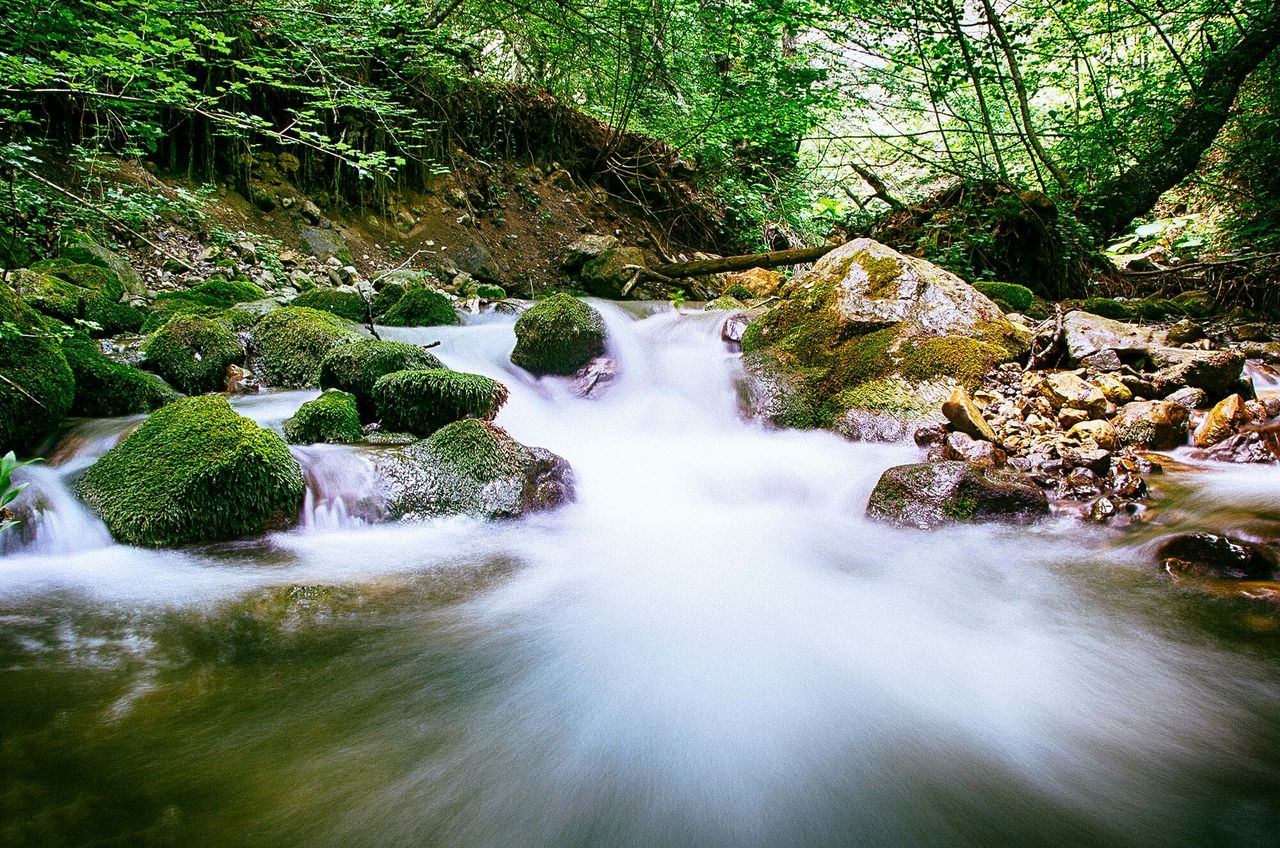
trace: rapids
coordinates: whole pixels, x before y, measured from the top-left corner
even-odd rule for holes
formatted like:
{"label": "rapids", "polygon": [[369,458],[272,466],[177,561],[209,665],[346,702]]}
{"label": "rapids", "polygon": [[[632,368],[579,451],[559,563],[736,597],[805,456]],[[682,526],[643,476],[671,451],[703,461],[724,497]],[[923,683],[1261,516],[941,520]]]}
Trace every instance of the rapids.
{"label": "rapids", "polygon": [[[4,540],[0,594],[0,843],[17,845],[388,846],[1272,845],[1280,824],[1280,650],[1274,612],[1179,591],[1161,581],[1147,551],[1155,530],[1123,535],[1060,517],[1029,527],[973,526],[925,533],[877,526],[861,513],[882,469],[917,457],[915,446],[853,444],[826,433],[769,431],[738,416],[735,355],[719,339],[719,316],[650,306],[638,314],[601,302],[620,375],[597,399],[576,398],[564,379],[535,379],[509,363],[513,317],[483,314],[456,328],[381,329],[385,338],[443,344],[435,351],[448,366],[501,379],[511,394],[497,421],[522,442],[559,452],[575,469],[577,503],[507,524],[454,518],[413,525],[379,524],[368,447],[294,447],[309,488],[299,526],[261,539],[167,552],[120,547],[68,491],[68,482],[140,420],[86,421],[67,434],[47,464],[26,470],[28,526]],[[1169,474],[1169,525],[1196,527],[1216,510],[1277,526],[1276,468]],[[275,428],[315,392],[284,392],[232,399],[241,413]]]}

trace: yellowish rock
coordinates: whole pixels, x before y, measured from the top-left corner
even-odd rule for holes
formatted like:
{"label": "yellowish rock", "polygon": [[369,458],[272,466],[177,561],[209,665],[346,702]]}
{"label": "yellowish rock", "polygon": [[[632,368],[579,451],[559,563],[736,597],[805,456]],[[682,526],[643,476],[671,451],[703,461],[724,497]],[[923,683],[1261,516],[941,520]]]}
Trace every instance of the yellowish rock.
{"label": "yellowish rock", "polygon": [[1103,420],[1091,420],[1075,424],[1068,432],[1066,436],[1083,441],[1091,440],[1097,444],[1099,448],[1106,450],[1115,450],[1118,445],[1118,440],[1115,428],[1110,422]]}
{"label": "yellowish rock", "polygon": [[1233,435],[1240,424],[1245,423],[1248,417],[1244,402],[1239,394],[1232,394],[1217,403],[1206,415],[1194,432],[1192,438],[1193,445],[1202,448],[1214,445]]}

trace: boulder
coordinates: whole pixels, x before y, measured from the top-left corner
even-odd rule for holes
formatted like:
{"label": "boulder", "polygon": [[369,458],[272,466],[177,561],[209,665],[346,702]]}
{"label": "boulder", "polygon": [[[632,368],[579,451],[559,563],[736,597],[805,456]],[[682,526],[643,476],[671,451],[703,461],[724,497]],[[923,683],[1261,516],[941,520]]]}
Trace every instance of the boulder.
{"label": "boulder", "polygon": [[1074,424],[1067,432],[1068,438],[1084,441],[1092,441],[1100,448],[1108,451],[1115,450],[1118,446],[1118,438],[1115,428],[1110,422],[1103,420],[1090,420]]}
{"label": "boulder", "polygon": [[355,397],[351,394],[333,388],[325,391],[317,398],[301,405],[295,415],[286,420],[283,425],[284,436],[290,444],[309,444],[318,442],[333,443],[349,443],[359,441],[364,437]]}
{"label": "boulder", "polygon": [[252,351],[259,364],[266,384],[273,387],[305,388],[318,386],[321,362],[328,353],[338,347],[361,339],[359,327],[329,313],[301,307],[285,307],[270,313],[262,318],[253,326],[250,337]]}
{"label": "boulder", "polygon": [[1199,323],[1190,319],[1183,319],[1170,326],[1166,332],[1166,337],[1169,344],[1174,345],[1180,345],[1192,343],[1206,337],[1204,331]]}
{"label": "boulder", "polygon": [[957,387],[942,405],[942,413],[956,430],[973,438],[993,443],[997,441],[996,434],[969,395],[963,388]]}
{"label": "boulder", "polygon": [[0,334],[0,373],[5,379],[0,381],[0,452],[21,451],[35,443],[67,415],[73,404],[75,385],[73,373],[56,339],[46,327],[46,321],[20,299],[8,285],[0,281],[0,324],[10,324],[19,331]]}
{"label": "boulder", "polygon": [[1004,282],[976,282],[973,287],[990,299],[1005,312],[1012,313],[1021,313],[1031,308],[1034,301],[1034,293],[1028,288],[1022,285]]}
{"label": "boulder", "polygon": [[1216,404],[1205,416],[1192,435],[1192,444],[1198,448],[1207,448],[1223,441],[1235,433],[1239,426],[1249,420],[1243,399],[1237,394],[1231,394]]}
{"label": "boulder", "polygon": [[754,268],[743,271],[726,274],[724,278],[724,288],[726,292],[736,286],[744,288],[754,298],[764,298],[776,295],[785,279],[783,274],[777,270],[758,268]]}
{"label": "boulder", "polygon": [[375,466],[386,500],[386,514],[393,518],[418,518],[441,515],[462,514],[485,518],[511,518],[535,511],[553,508],[573,499],[572,473],[566,461],[547,450],[520,445],[502,429],[486,421],[467,419],[444,426],[426,439],[380,456]]}
{"label": "boulder", "polygon": [[1151,381],[1157,393],[1163,397],[1184,386],[1205,390],[1209,400],[1218,400],[1232,391],[1240,377],[1245,361],[1244,354],[1236,350],[1208,351],[1164,348],[1153,352],[1153,358],[1158,365],[1162,366]]}
{"label": "boulder", "polygon": [[449,258],[458,270],[465,272],[479,280],[490,283],[497,283],[501,281],[501,270],[486,247],[478,241],[470,240],[449,252]]}
{"label": "boulder", "polygon": [[1124,360],[1126,354],[1141,356],[1156,348],[1167,346],[1166,335],[1158,329],[1128,324],[1083,311],[1067,312],[1063,319],[1062,332],[1068,355],[1073,362],[1106,350],[1114,351]]}
{"label": "boulder", "polygon": [[1131,402],[1122,408],[1112,421],[1120,445],[1144,447],[1156,450],[1169,450],[1185,444],[1189,414],[1185,407],[1166,401]]}
{"label": "boulder", "polygon": [[1004,451],[988,441],[975,439],[962,432],[952,432],[947,435],[944,445],[945,458],[951,460],[961,460],[984,467],[999,467],[1005,465],[1007,457]]}
{"label": "boulder", "polygon": [[376,406],[373,395],[373,387],[379,378],[398,371],[443,369],[444,365],[430,352],[420,347],[406,343],[369,339],[362,339],[333,348],[320,362],[319,382],[320,388],[341,390],[354,396],[361,420],[368,422],[376,420]]}
{"label": "boulder", "polygon": [[1185,387],[1167,395],[1164,399],[1170,402],[1179,404],[1190,411],[1207,406],[1208,399],[1205,391],[1199,388]]}
{"label": "boulder", "polygon": [[351,260],[350,251],[343,236],[336,229],[317,227],[303,227],[300,232],[302,247],[307,253],[323,261],[335,258],[345,264],[349,264]]}
{"label": "boulder", "polygon": [[76,483],[76,492],[103,520],[114,537],[125,544],[160,547],[234,539],[293,521],[305,494],[301,470],[280,436],[237,414],[223,397],[212,396],[180,399],[154,412],[134,433],[100,457]]}
{"label": "boulder", "polygon": [[146,366],[186,395],[220,391],[224,388],[228,366],[242,364],[245,359],[245,352],[236,334],[222,323],[195,314],[179,314],[168,321],[148,339],[143,348]]}
{"label": "boulder", "polygon": [[114,417],[149,412],[181,398],[181,394],[155,375],[114,361],[102,353],[95,341],[83,336],[74,336],[63,341],[62,351],[75,377],[75,394],[70,414],[87,417]]}
{"label": "boulder", "polygon": [[80,319],[99,325],[89,330],[95,336],[106,336],[135,331],[141,327],[145,317],[143,312],[123,300],[126,289],[114,273],[96,265],[75,265],[60,259],[38,263],[31,270],[20,270],[13,275],[12,282],[17,292],[35,309],[64,323],[73,324]]}
{"label": "boulder", "polygon": [[766,350],[749,353],[742,357],[743,378],[739,387],[740,408],[745,418],[762,421],[774,427],[804,429],[820,426],[821,417],[817,403],[806,381],[783,366],[774,352]]}
{"label": "boulder", "polygon": [[95,265],[110,271],[116,276],[131,299],[137,300],[146,299],[146,285],[142,277],[124,257],[101,245],[91,242],[80,242],[62,248],[59,253],[59,258],[73,264]]}
{"label": "boulder", "polygon": [[1193,533],[1175,536],[1162,542],[1155,553],[1163,569],[1171,574],[1223,579],[1246,580],[1271,580],[1277,575],[1277,559],[1274,552],[1261,545],[1235,541],[1223,536],[1207,533]]}
{"label": "boulder", "polygon": [[1230,337],[1237,342],[1267,342],[1272,340],[1272,335],[1267,325],[1262,323],[1244,323],[1233,326],[1229,331]]}
{"label": "boulder", "polygon": [[516,344],[511,354],[512,362],[534,374],[572,375],[605,350],[606,329],[602,316],[588,304],[565,293],[558,293],[528,308],[515,323]]}
{"label": "boulder", "polygon": [[1084,412],[1091,418],[1101,417],[1106,411],[1108,401],[1101,389],[1069,371],[1049,374],[1041,384],[1040,391],[1050,402],[1055,409],[1075,409]]}
{"label": "boulder", "polygon": [[[609,299],[621,299],[623,290],[630,284],[634,274],[627,266],[647,266],[642,249],[634,247],[613,247],[583,264],[579,277],[584,288],[592,294]],[[642,279],[626,296],[633,299],[653,299],[665,297],[665,289],[658,290]]]}
{"label": "boulder", "polygon": [[369,316],[369,304],[359,292],[349,289],[314,288],[297,296],[290,302],[291,306],[309,308],[327,312],[356,323],[365,323]]}
{"label": "boulder", "polygon": [[378,415],[384,428],[399,432],[406,432],[426,437],[449,423],[467,418],[491,421],[507,400],[508,390],[503,384],[484,376],[440,369],[399,371],[383,376],[375,382],[372,393]]}
{"label": "boulder", "polygon": [[930,528],[952,523],[998,520],[1025,521],[1049,514],[1047,497],[1028,477],[1010,468],[989,468],[962,461],[945,461],[892,467],[884,472],[871,495],[867,510],[867,516],[897,525]]}
{"label": "boulder", "polygon": [[460,320],[452,302],[445,294],[434,289],[422,287],[406,289],[385,312],[379,322],[387,326],[404,327],[424,327],[460,324]]}
{"label": "boulder", "polygon": [[577,274],[584,264],[609,250],[621,246],[620,240],[611,235],[588,234],[583,236],[568,247],[561,261],[561,270],[565,273],[571,275]]}

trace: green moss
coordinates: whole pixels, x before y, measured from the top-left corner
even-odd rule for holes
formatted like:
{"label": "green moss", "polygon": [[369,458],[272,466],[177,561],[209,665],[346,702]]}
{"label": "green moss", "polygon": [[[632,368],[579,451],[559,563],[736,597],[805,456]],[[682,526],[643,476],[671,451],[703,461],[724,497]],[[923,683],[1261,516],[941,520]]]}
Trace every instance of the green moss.
{"label": "green moss", "polygon": [[156,297],[157,304],[167,301],[182,301],[203,306],[225,309],[239,303],[261,300],[267,297],[266,292],[248,280],[230,280],[220,277],[214,277],[186,290],[159,293]]}
{"label": "green moss", "polygon": [[488,300],[500,300],[507,297],[507,292],[500,286],[492,284],[483,283],[475,286],[475,296]]}
{"label": "green moss", "polygon": [[972,286],[1007,312],[1025,313],[1032,306],[1035,298],[1034,294],[1029,288],[1016,284],[1001,282],[976,282]]}
{"label": "green moss", "polygon": [[317,442],[346,443],[361,441],[363,433],[354,395],[338,390],[327,390],[319,397],[303,404],[293,416],[284,422],[283,429],[285,437],[291,444],[308,444]]}
{"label": "green moss", "polygon": [[721,294],[721,298],[733,298],[744,302],[752,300],[755,296],[748,288],[741,284],[733,284],[725,289]]}
{"label": "green moss", "polygon": [[909,379],[924,381],[944,377],[953,379],[973,391],[985,373],[995,364],[1006,359],[1006,352],[997,346],[965,337],[948,336],[911,341],[904,344],[899,351],[900,359],[899,372]]}
{"label": "green moss", "polygon": [[390,282],[382,286],[375,295],[370,305],[371,313],[378,319],[395,306],[409,288],[405,284],[397,282]]}
{"label": "green moss", "polygon": [[366,339],[343,345],[332,350],[321,362],[319,383],[322,388],[337,388],[354,395],[362,420],[371,421],[376,418],[376,407],[373,397],[373,387],[379,378],[397,371],[443,369],[443,364],[431,353],[419,347],[407,343]]}
{"label": "green moss", "polygon": [[102,353],[96,342],[84,336],[74,336],[63,341],[62,350],[75,378],[75,393],[71,414],[88,417],[112,417],[149,412],[181,398],[181,394],[155,375],[114,361]]}
{"label": "green moss", "polygon": [[734,311],[741,310],[746,308],[746,304],[734,297],[724,295],[707,303],[704,309],[708,311]]}
{"label": "green moss", "polygon": [[407,289],[403,294],[382,316],[381,323],[388,326],[419,327],[459,324],[460,320],[450,300],[442,293],[433,289],[423,288]]}
{"label": "green moss", "polygon": [[374,383],[373,396],[378,414],[385,428],[427,436],[446,424],[465,418],[492,420],[507,399],[508,391],[503,384],[483,376],[439,369],[394,372],[380,378]]}
{"label": "green moss", "polygon": [[908,417],[922,414],[932,408],[933,397],[922,397],[918,387],[896,377],[884,377],[867,380],[842,391],[833,397],[831,403],[831,417],[845,411],[852,409],[890,413]]}
{"label": "green moss", "polygon": [[12,323],[18,332],[5,332],[0,338],[0,373],[5,379],[0,381],[0,453],[27,448],[44,435],[68,414],[72,405],[75,389],[74,376],[56,340],[48,338],[41,317],[18,297],[8,285],[0,283],[0,323]]}
{"label": "green moss", "polygon": [[143,348],[147,366],[184,393],[196,394],[223,390],[227,366],[244,362],[244,351],[237,336],[223,324],[198,315],[178,315],[170,320],[149,338]]}
{"label": "green moss", "polygon": [[1134,311],[1142,320],[1155,321],[1184,317],[1186,313],[1178,304],[1171,300],[1159,298],[1148,298],[1133,302]]}
{"label": "green moss", "polygon": [[361,339],[353,325],[329,313],[301,307],[286,307],[267,314],[254,325],[251,335],[253,349],[260,361],[262,371],[268,385],[278,387],[312,387],[318,384],[321,360],[333,349]]}
{"label": "green moss", "polygon": [[528,308],[516,322],[514,330],[517,341],[511,357],[513,363],[535,374],[571,374],[604,351],[605,325],[599,313],[583,301],[564,293],[558,293]]}
{"label": "green moss", "polygon": [[31,305],[45,314],[69,324],[81,319],[94,322],[100,326],[93,334],[106,336],[139,330],[145,316],[139,309],[121,301],[125,294],[124,286],[113,272],[95,265],[79,265],[60,260],[49,260],[15,276],[15,286]]}
{"label": "green moss", "polygon": [[867,296],[874,299],[895,298],[899,295],[898,281],[902,273],[902,267],[896,259],[886,256],[876,257],[865,251],[854,254],[853,259],[862,266],[868,277]]}
{"label": "green moss", "polygon": [[[59,257],[72,264],[95,265],[106,269],[114,273],[124,286],[132,295],[141,296],[145,293],[145,285],[141,276],[125,258],[107,248],[87,240],[82,240],[64,247],[60,250]],[[72,238],[82,236],[75,234]]]}
{"label": "green moss", "polygon": [[315,309],[327,312],[357,323],[362,323],[367,320],[370,306],[358,292],[329,289],[315,288],[294,298],[289,305]]}
{"label": "green moss", "polygon": [[1108,298],[1095,297],[1084,300],[1080,307],[1083,311],[1106,318],[1125,321],[1133,319],[1135,315],[1135,311],[1127,305],[1115,300]]}
{"label": "green moss", "polygon": [[967,493],[960,493],[954,499],[946,500],[941,507],[943,513],[954,520],[964,522],[971,521],[977,513],[978,502],[975,497]]}
{"label": "green moss", "polygon": [[236,414],[227,401],[219,396],[181,399],[153,413],[139,429],[100,458],[78,481],[75,492],[102,517],[115,539],[128,544],[158,547],[237,538],[294,518],[305,493],[301,472],[281,437]]}

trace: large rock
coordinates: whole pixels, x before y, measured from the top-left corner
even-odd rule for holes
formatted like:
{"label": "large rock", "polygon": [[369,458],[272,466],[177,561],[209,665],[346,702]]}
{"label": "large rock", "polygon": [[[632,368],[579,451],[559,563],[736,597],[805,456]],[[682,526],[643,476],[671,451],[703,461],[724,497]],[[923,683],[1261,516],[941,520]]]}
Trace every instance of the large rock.
{"label": "large rock", "polygon": [[785,279],[782,273],[776,270],[759,268],[753,268],[739,272],[729,273],[724,276],[724,289],[727,290],[739,285],[748,291],[755,298],[771,297],[777,294]]}
{"label": "large rock", "polygon": [[1091,418],[1100,418],[1107,409],[1108,401],[1100,388],[1070,372],[1057,372],[1047,376],[1040,387],[1041,393],[1048,399],[1055,410],[1072,409],[1079,410],[1085,413]]}
{"label": "large rock", "polygon": [[300,233],[302,246],[307,253],[323,261],[332,258],[336,258],[345,263],[350,263],[351,257],[347,244],[341,233],[334,229],[317,227],[303,227]]}
{"label": "large rock", "polygon": [[185,394],[197,394],[222,390],[225,383],[227,366],[244,363],[245,353],[237,335],[222,323],[193,314],[179,314],[167,322],[148,339],[143,349],[146,357],[145,365]]}
{"label": "large rock", "polygon": [[6,378],[0,381],[0,452],[21,451],[34,443],[61,420],[71,410],[75,389],[73,372],[55,338],[51,337],[41,317],[25,304],[8,285],[0,281],[0,324],[12,324],[20,332],[0,334],[0,374]]}
{"label": "large rock", "polygon": [[386,326],[409,327],[423,327],[455,325],[461,323],[457,313],[448,297],[441,292],[431,288],[408,288],[381,317],[380,322]]}
{"label": "large rock", "polygon": [[583,236],[568,247],[561,261],[561,269],[567,274],[573,275],[578,273],[584,264],[605,252],[621,245],[620,241],[613,235],[588,234]]}
{"label": "large rock", "polygon": [[565,293],[558,293],[528,308],[516,322],[514,330],[517,341],[511,355],[512,362],[532,373],[566,375],[573,373],[604,352],[606,329],[602,316],[588,304]]}
{"label": "large rock", "polygon": [[503,384],[484,376],[440,369],[396,371],[378,379],[373,386],[373,397],[378,415],[384,428],[396,432],[405,432],[426,437],[450,423],[467,417],[491,421],[507,400],[508,390]]}
{"label": "large rock", "polygon": [[445,368],[439,359],[425,349],[406,343],[369,339],[363,339],[334,348],[321,360],[319,382],[322,389],[335,388],[354,395],[361,420],[372,421],[376,419],[376,406],[373,396],[373,387],[379,378],[398,371],[437,369]]}
{"label": "large rock", "polygon": [[329,352],[338,347],[362,339],[358,326],[325,312],[301,307],[287,307],[269,313],[255,324],[250,335],[252,349],[261,369],[266,384],[273,387],[304,388],[318,385],[321,362]]}
{"label": "large rock", "polygon": [[354,395],[335,389],[325,390],[318,398],[302,404],[295,414],[283,423],[283,431],[286,439],[292,444],[333,443],[349,443],[362,440],[363,433]]}
{"label": "large rock", "polygon": [[81,242],[62,248],[59,254],[60,258],[74,264],[82,264],[95,265],[113,272],[122,284],[130,297],[134,299],[146,299],[146,284],[142,277],[125,258],[105,247],[91,242]]}
{"label": "large rock", "polygon": [[1156,450],[1169,450],[1185,444],[1187,432],[1189,413],[1184,406],[1166,401],[1145,401],[1126,404],[1112,421],[1120,445],[1144,447]]}
{"label": "large rock", "polygon": [[13,285],[20,295],[37,310],[69,325],[83,319],[98,325],[90,331],[95,335],[106,336],[139,330],[144,320],[143,312],[122,300],[126,295],[124,286],[113,272],[96,265],[75,265],[60,259],[38,263],[33,269],[19,271],[13,275]]}
{"label": "large rock", "polygon": [[[621,299],[623,291],[635,275],[627,266],[646,266],[644,254],[640,248],[619,246],[607,250],[585,263],[580,272],[580,279],[583,286],[590,293],[604,298]],[[648,299],[660,295],[642,280],[628,292],[627,296],[633,299]]]}
{"label": "large rock", "polygon": [[71,411],[73,415],[88,417],[112,417],[149,412],[181,398],[181,394],[155,375],[114,361],[102,353],[95,341],[82,336],[76,336],[65,340],[62,345],[63,353],[75,376],[75,394]]}
{"label": "large rock", "polygon": [[1243,399],[1237,394],[1231,394],[1216,404],[1206,415],[1192,434],[1192,444],[1198,448],[1206,448],[1218,444],[1234,434],[1239,426],[1249,420]]}
{"label": "large rock", "polygon": [[463,514],[486,518],[509,518],[557,506],[573,499],[572,473],[566,461],[547,450],[523,446],[494,424],[469,418],[441,428],[429,438],[400,449],[383,454],[376,463],[377,474],[383,486],[387,515],[392,518],[417,518],[442,515]]}
{"label": "large rock", "polygon": [[952,523],[998,520],[1005,521],[1027,521],[1049,514],[1047,497],[1029,478],[1010,468],[983,467],[961,460],[896,466],[885,471],[873,491],[867,509],[867,516],[897,525],[930,528]]}
{"label": "large rock", "polygon": [[1237,580],[1271,580],[1277,575],[1277,558],[1274,552],[1262,546],[1246,542],[1238,542],[1225,537],[1207,533],[1195,533],[1175,536],[1162,542],[1156,553],[1163,568],[1171,574]]}
{"label": "large rock", "polygon": [[501,282],[501,271],[485,246],[479,242],[473,240],[465,243],[449,253],[448,257],[459,270],[467,273],[479,280],[491,283]]}
{"label": "large rock", "polygon": [[873,241],[860,239],[833,250],[786,288],[787,298],[752,322],[741,338],[748,378],[771,391],[758,391],[748,384],[748,394],[779,399],[776,387],[787,387],[786,397],[806,398],[813,412],[809,426],[839,426],[850,410],[875,413],[912,424],[937,414],[938,408],[957,386],[973,390],[990,367],[1026,353],[1030,332],[1006,320],[996,305],[952,274],[926,262],[903,255]]}
{"label": "large rock", "polygon": [[102,456],[78,481],[75,492],[102,518],[115,538],[127,544],[161,547],[238,538],[293,521],[303,500],[304,484],[300,468],[279,436],[236,414],[224,397],[213,396],[181,399],[153,413],[141,427]]}
{"label": "large rock", "polygon": [[1200,388],[1206,392],[1209,400],[1217,401],[1231,392],[1239,379],[1245,362],[1244,354],[1235,350],[1211,351],[1190,350],[1177,348],[1164,348],[1153,353],[1153,359],[1162,366],[1151,382],[1159,395],[1164,396],[1184,387]]}
{"label": "large rock", "polygon": [[1113,351],[1125,358],[1144,355],[1150,351],[1168,345],[1163,330],[1124,323],[1087,312],[1077,310],[1065,314],[1062,325],[1063,337],[1068,355],[1074,362],[1103,351]]}

